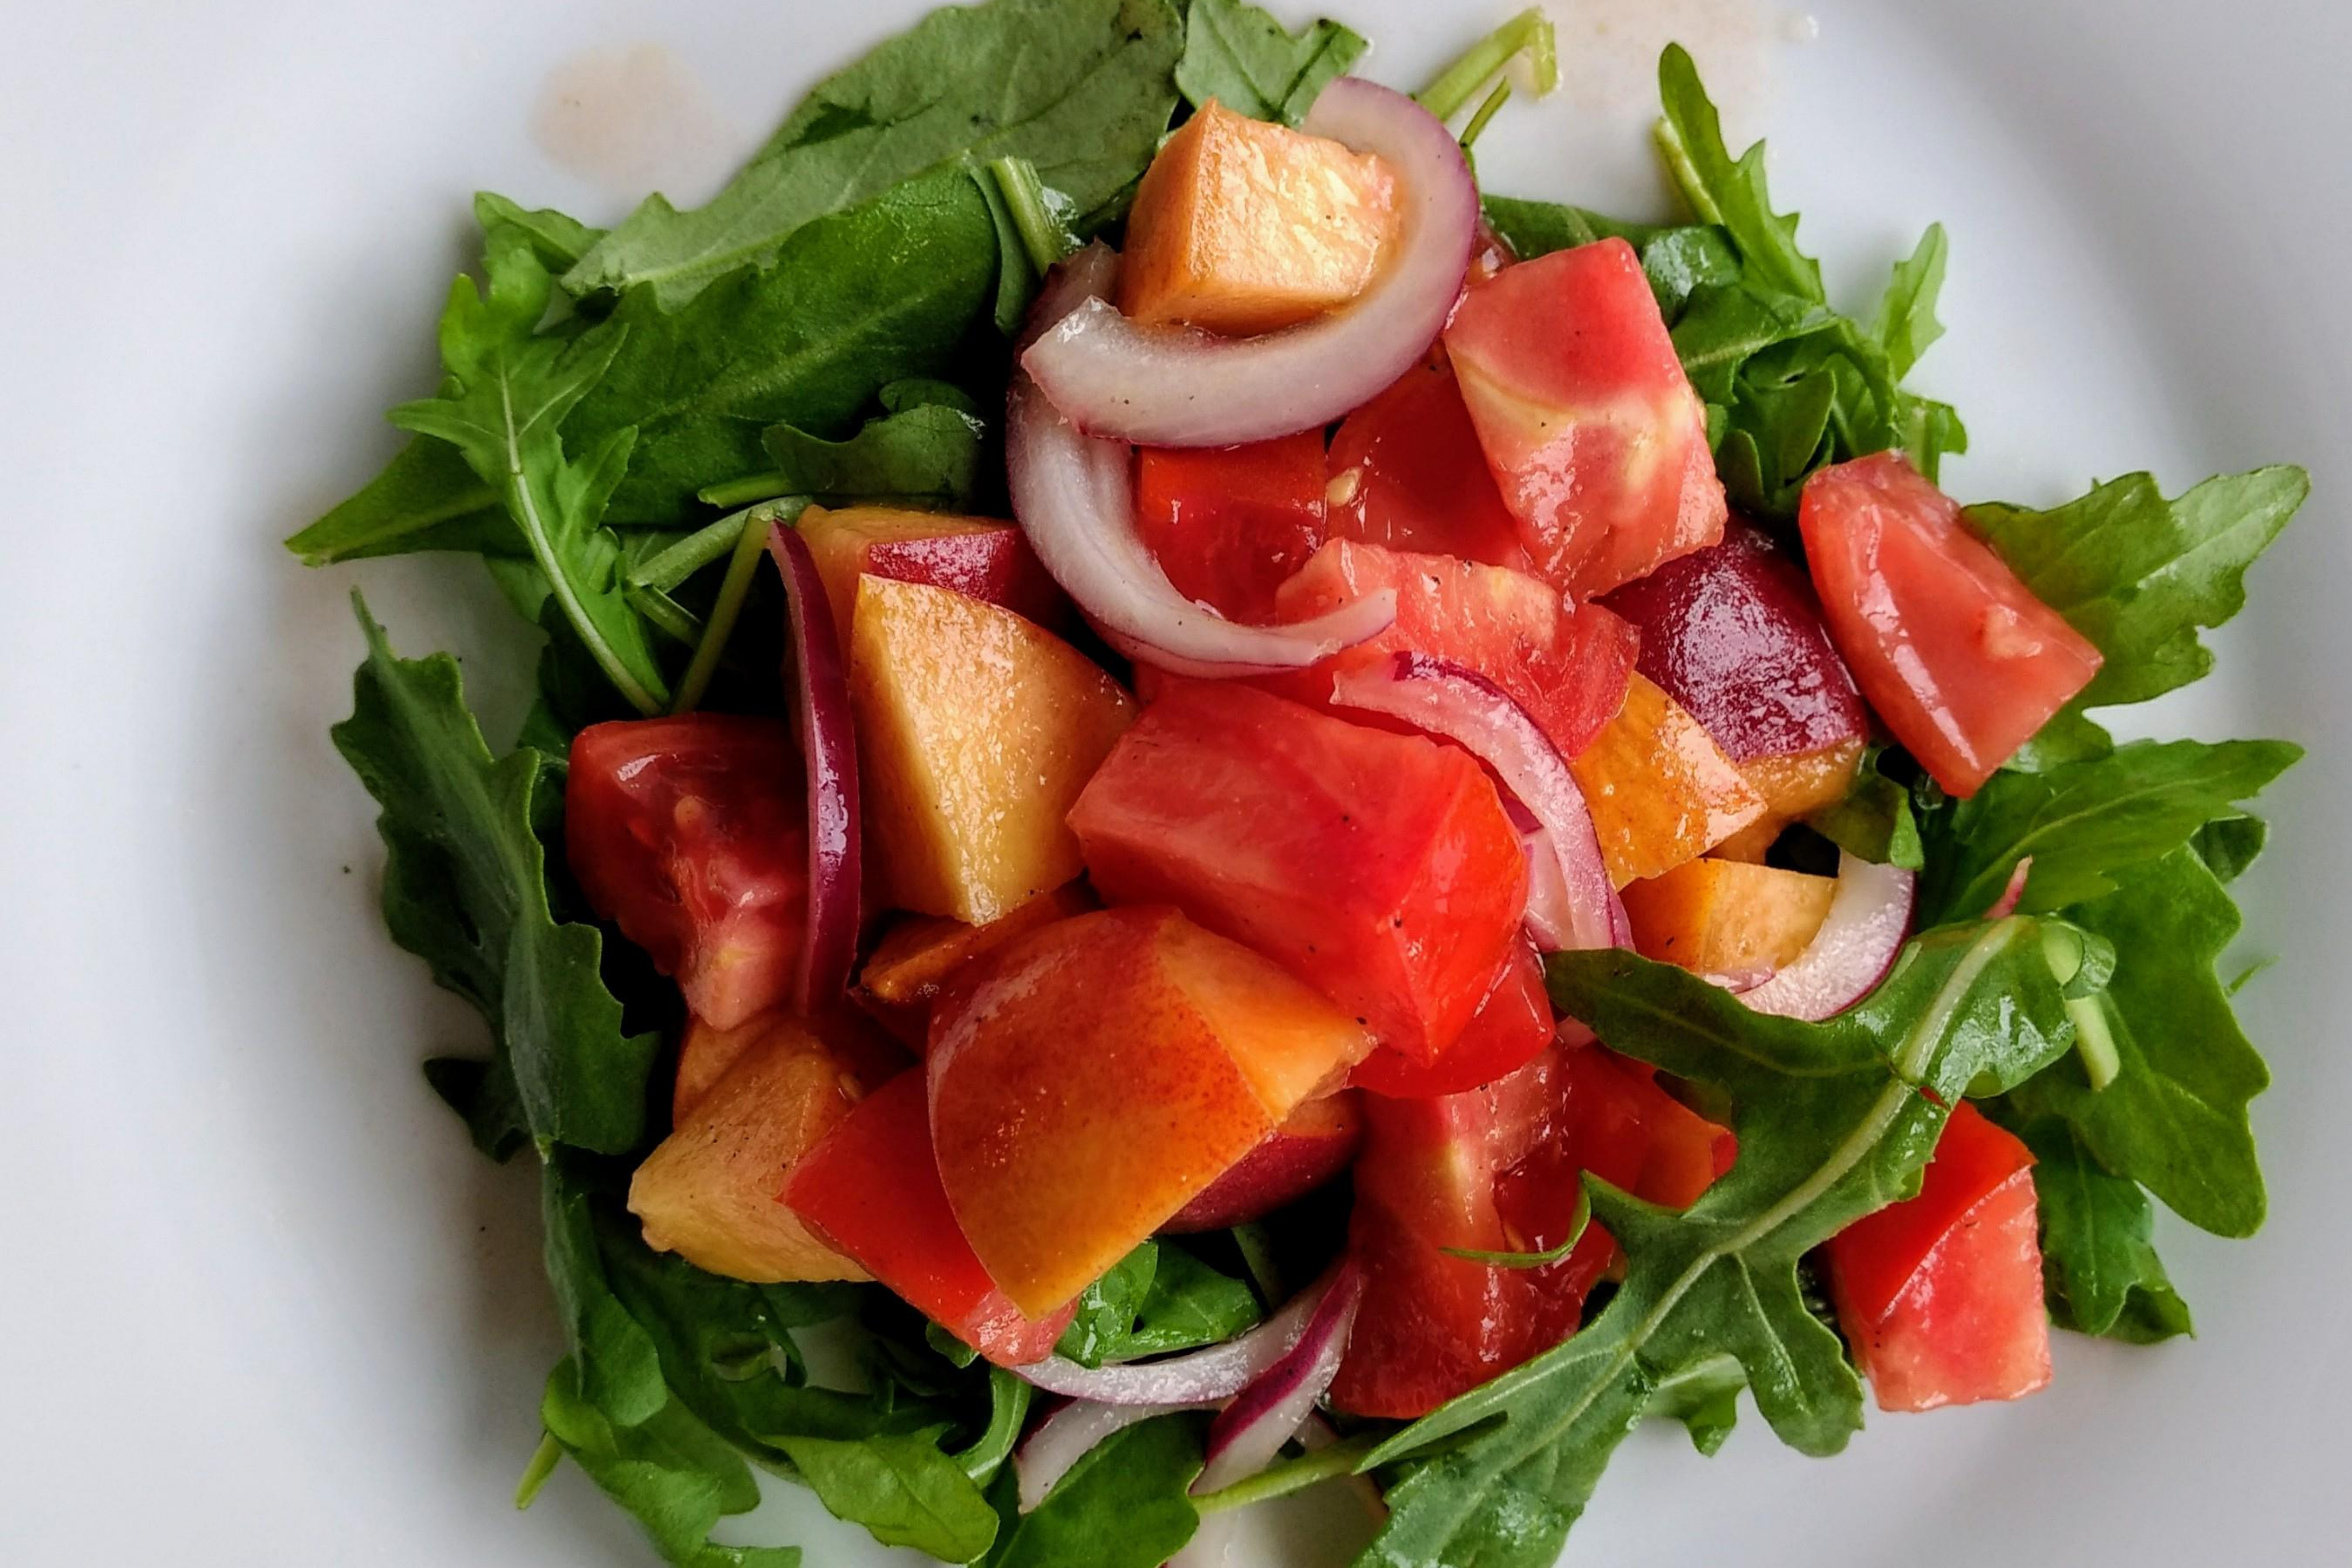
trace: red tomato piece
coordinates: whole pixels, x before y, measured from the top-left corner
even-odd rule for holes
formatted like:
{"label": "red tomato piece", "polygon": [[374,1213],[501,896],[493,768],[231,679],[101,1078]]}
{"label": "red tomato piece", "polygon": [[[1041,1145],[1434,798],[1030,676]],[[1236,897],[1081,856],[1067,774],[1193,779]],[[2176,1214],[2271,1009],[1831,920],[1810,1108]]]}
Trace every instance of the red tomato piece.
{"label": "red tomato piece", "polygon": [[1400,551],[1449,555],[1522,571],[1531,568],[1516,523],[1496,487],[1450,365],[1441,350],[1342,422],[1328,452],[1330,535]]}
{"label": "red tomato piece", "polygon": [[1305,563],[1324,540],[1327,484],[1322,431],[1315,429],[1286,437],[1228,448],[1171,449],[1145,447],[1139,452],[1136,484],[1137,529],[1179,591],[1235,620],[1259,624],[1272,617],[1276,590]]}
{"label": "red tomato piece", "polygon": [[1454,1045],[1433,1064],[1421,1064],[1391,1048],[1380,1047],[1357,1067],[1350,1081],[1354,1086],[1393,1098],[1419,1098],[1459,1093],[1508,1076],[1541,1053],[1554,1038],[1555,1023],[1539,963],[1531,948],[1522,947],[1518,955],[1505,967],[1479,1010]]}
{"label": "red tomato piece", "polygon": [[694,1016],[718,1029],[730,1029],[787,999],[806,928],[808,858],[803,764],[785,724],[741,716],[701,715],[609,722],[584,729],[572,742],[566,788],[566,858],[591,905],[679,983]]}
{"label": "red tomato piece", "polygon": [[1847,1336],[1883,1409],[1905,1412],[2024,1396],[2046,1385],[2052,1369],[2031,1154],[2022,1142],[1962,1101],[1945,1127],[1917,1196],[1858,1220],[1827,1244],[1831,1289]]}
{"label": "red tomato piece", "polygon": [[1806,482],[1799,516],[1811,573],[1830,633],[1868,700],[1891,731],[1948,794],[1967,798],[2092,680],[2103,662],[2100,652],[2021,583],[1990,546],[1966,529],[1958,505],[1921,477],[1904,456],[1890,451],[1820,470]]}
{"label": "red tomato piece", "polygon": [[1719,538],[1728,511],[1707,443],[1705,408],[1686,378],[1636,255],[1622,239],[1610,238],[1510,266],[1466,293],[1443,339],[1483,449],[1538,573],[1578,599],[1598,595]]}
{"label": "red tomato piece", "polygon": [[1576,1331],[1587,1294],[1617,1258],[1614,1241],[1594,1225],[1563,1258],[1534,1268],[1507,1268],[1457,1257],[1447,1250],[1544,1251],[1566,1239],[1574,1222],[1581,1173],[1588,1170],[1650,1201],[1680,1206],[1696,1199],[1723,1160],[1728,1135],[1672,1100],[1645,1073],[1592,1045],[1551,1048],[1512,1075],[1468,1093],[1410,1100],[1368,1098],[1366,1146],[1359,1160],[1350,1250],[1367,1270],[1367,1290],[1333,1393],[1334,1403],[1355,1413],[1411,1420],[1555,1345]]}
{"label": "red tomato piece", "polygon": [[1320,705],[1328,701],[1333,674],[1376,665],[1395,652],[1408,649],[1454,661],[1489,679],[1517,700],[1567,758],[1579,754],[1624,703],[1639,637],[1624,620],[1599,606],[1569,607],[1555,589],[1523,573],[1442,555],[1408,553],[1355,542],[1337,541],[1326,545],[1278,594],[1278,616],[1286,621],[1309,618],[1384,588],[1397,592],[1398,619],[1386,632],[1301,674],[1267,679],[1263,684],[1296,700]]}
{"label": "red tomato piece", "polygon": [[1075,1314],[1075,1304],[1043,1321],[1030,1321],[995,1287],[958,1226],[938,1174],[929,1130],[925,1073],[916,1070],[901,1074],[863,1100],[798,1163],[781,1198],[814,1230],[898,1295],[992,1362],[1007,1366],[1028,1364],[1049,1353]]}
{"label": "red tomato piece", "polygon": [[1462,1035],[1518,940],[1528,885],[1524,853],[1491,782],[1467,752],[1422,738],[1362,728],[1243,685],[1174,681],[1118,743],[1068,816],[1097,890],[1111,902],[1175,904],[1200,924],[1256,950],[1332,998],[1387,1045],[1421,1061],[1433,1060]]}

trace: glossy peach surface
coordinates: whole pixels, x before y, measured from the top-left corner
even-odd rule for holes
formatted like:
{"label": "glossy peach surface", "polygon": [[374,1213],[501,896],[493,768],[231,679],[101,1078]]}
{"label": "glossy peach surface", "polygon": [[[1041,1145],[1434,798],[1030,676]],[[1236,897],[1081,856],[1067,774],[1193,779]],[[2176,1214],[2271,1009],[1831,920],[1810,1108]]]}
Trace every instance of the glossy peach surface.
{"label": "glossy peach surface", "polygon": [[1693,717],[1637,670],[1632,678],[1623,706],[1570,766],[1593,816],[1612,879],[1621,888],[1637,879],[1656,876],[1697,857],[1764,815],[1766,803]]}
{"label": "glossy peach surface", "polygon": [[1652,960],[1677,964],[1705,975],[1738,979],[1764,976],[1800,956],[1822,924],[1836,888],[1835,879],[1712,858],[1700,858],[1653,879],[1629,883],[1622,894],[1639,952]]}

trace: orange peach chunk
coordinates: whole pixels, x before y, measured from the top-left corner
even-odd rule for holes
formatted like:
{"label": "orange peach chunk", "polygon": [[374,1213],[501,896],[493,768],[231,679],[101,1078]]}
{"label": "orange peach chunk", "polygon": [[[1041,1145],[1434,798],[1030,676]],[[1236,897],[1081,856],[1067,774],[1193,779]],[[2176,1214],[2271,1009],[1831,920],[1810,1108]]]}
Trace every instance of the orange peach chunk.
{"label": "orange peach chunk", "polygon": [[1756,757],[1739,765],[1740,772],[1767,804],[1764,815],[1715,847],[1713,853],[1719,858],[1761,864],[1773,843],[1788,826],[1844,799],[1852,788],[1864,747],[1861,739],[1856,739],[1809,752]]}
{"label": "orange peach chunk", "polygon": [[1593,816],[1612,880],[1620,889],[1639,879],[1654,877],[1697,857],[1764,815],[1765,801],[1696,720],[1657,685],[1635,672],[1622,709],[1570,765]]}
{"label": "orange peach chunk", "polygon": [[1705,975],[1738,979],[1770,973],[1799,957],[1820,929],[1835,891],[1835,879],[1704,857],[1622,889],[1637,951],[1652,960],[1677,964]]}

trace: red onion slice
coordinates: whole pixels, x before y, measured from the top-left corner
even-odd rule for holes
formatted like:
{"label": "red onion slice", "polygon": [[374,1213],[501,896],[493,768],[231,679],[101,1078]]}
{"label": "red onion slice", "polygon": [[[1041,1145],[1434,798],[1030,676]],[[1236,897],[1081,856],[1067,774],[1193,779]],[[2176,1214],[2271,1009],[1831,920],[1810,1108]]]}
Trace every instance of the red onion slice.
{"label": "red onion slice", "polygon": [[861,842],[857,763],[845,671],[830,602],[806,542],[792,528],[772,525],[768,546],[782,577],[789,616],[792,655],[796,668],[795,724],[806,771],[810,885],[807,931],[795,977],[794,1005],[804,1016],[828,1010],[845,997],[855,957],[860,917]]}
{"label": "red onion slice", "polygon": [[1120,1405],[1195,1406],[1218,1404],[1235,1395],[1283,1359],[1303,1339],[1328,1286],[1310,1287],[1251,1331],[1223,1343],[1157,1361],[1122,1363],[1089,1369],[1059,1355],[1009,1370],[1038,1388],[1072,1398]]}
{"label": "red onion slice", "polygon": [[[1111,644],[1129,658],[1176,673],[1207,678],[1241,677],[1299,669],[1378,635],[1394,622],[1395,594],[1388,589],[1309,620],[1271,628],[1238,625],[1184,597],[1173,585],[1135,529],[1131,452],[1125,445],[1084,437],[1018,368],[1008,394],[1006,433],[1008,477],[1014,513],[1039,561]],[[1115,277],[1117,257],[1097,243],[1056,267],[1033,313],[1033,331],[1060,320],[1079,303],[1101,301]]]}
{"label": "red onion slice", "polygon": [[[1538,932],[1538,945],[1551,951],[1612,947],[1630,942],[1630,924],[1610,879],[1591,812],[1568,765],[1545,732],[1515,700],[1484,675],[1448,661],[1405,650],[1384,665],[1341,674],[1333,680],[1333,700],[1340,705],[1384,714],[1459,743],[1486,763],[1539,826],[1558,868],[1559,887],[1545,894],[1547,907],[1538,916],[1549,932]],[[1538,914],[1531,891],[1530,915]]]}
{"label": "red onion slice", "polygon": [[1842,853],[1838,886],[1822,925],[1802,953],[1768,980],[1741,994],[1741,1001],[1753,1011],[1810,1021],[1828,1019],[1866,996],[1890,972],[1909,931],[1916,897],[1916,877],[1909,871]]}
{"label": "red onion slice", "polygon": [[2029,879],[2034,858],[2027,855],[2018,862],[2002,893],[1986,911],[1983,918],[1990,922],[2003,920],[2014,913],[2021,899]]}
{"label": "red onion slice", "polygon": [[1088,434],[1159,447],[1217,447],[1269,439],[1333,422],[1388,387],[1422,356],[1444,327],[1466,275],[1481,211],[1475,182],[1453,133],[1409,98],[1358,79],[1341,78],[1323,89],[1302,129],[1386,160],[1395,173],[1401,195],[1400,228],[1391,252],[1369,287],[1351,303],[1313,321],[1250,339],[1226,339],[1187,330],[1140,327],[1103,300],[1086,302],[1027,349],[1022,362],[1054,402]]}
{"label": "red onion slice", "polygon": [[1220,1412],[1208,1435],[1203,1469],[1190,1489],[1193,1496],[1205,1495],[1253,1476],[1271,1463],[1328,1391],[1339,1368],[1364,1291],[1364,1273],[1352,1260],[1345,1260],[1334,1272],[1298,1343]]}
{"label": "red onion slice", "polygon": [[1023,1441],[1013,1459],[1017,1479],[1018,1510],[1024,1513],[1034,1510],[1084,1456],[1126,1426],[1196,1405],[1116,1405],[1075,1399],[1057,1407]]}

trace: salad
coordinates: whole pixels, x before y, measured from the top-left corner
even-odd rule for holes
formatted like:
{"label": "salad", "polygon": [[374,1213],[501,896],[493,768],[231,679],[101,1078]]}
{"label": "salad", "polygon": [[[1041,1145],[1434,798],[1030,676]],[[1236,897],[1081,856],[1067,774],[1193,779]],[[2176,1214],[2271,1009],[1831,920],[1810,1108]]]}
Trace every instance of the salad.
{"label": "salad", "polygon": [[1214,1563],[1245,1507],[1319,1485],[1360,1493],[1370,1565],[1549,1565],[1631,1428],[1670,1418],[1713,1454],[1742,1405],[1802,1453],[1838,1452],[1864,1415],[2021,1397],[2048,1383],[2051,1327],[2145,1344],[2191,1330],[2152,1242],[2156,1205],[2218,1236],[2252,1235],[2265,1207],[2246,1107],[2268,1082],[2216,966],[2240,924],[2230,889],[2264,844],[2248,804],[2300,755],[2285,742],[2115,741],[2090,715],[2186,686],[2308,484],[2290,467],[2214,479],[2172,499],[2140,473],[2050,510],[1952,500],[1940,469],[1967,442],[1958,412],[1904,384],[1935,337],[1948,240],[1931,227],[1867,316],[1843,313],[1767,188],[1761,146],[1733,157],[1688,55],[1664,54],[1657,142],[1687,212],[1658,225],[1480,189],[1475,145],[1513,91],[1549,88],[1554,43],[1538,11],[1512,19],[1412,97],[1352,75],[1367,42],[1335,20],[1294,31],[1240,0],[997,0],[940,11],[820,85],[711,204],[682,212],[655,195],[610,231],[482,194],[483,264],[448,299],[438,394],[392,411],[412,439],[383,473],[289,543],[313,565],[425,550],[473,554],[545,638],[521,734],[494,749],[446,655],[404,659],[361,603],[366,655],[337,745],[381,805],[387,926],[487,1020],[489,1052],[425,1066],[484,1154],[537,1165],[553,1298],[567,1336],[519,1500],[574,1462],[678,1565],[785,1568],[795,1547],[721,1543],[776,1476],[888,1545],[1010,1568]]}

